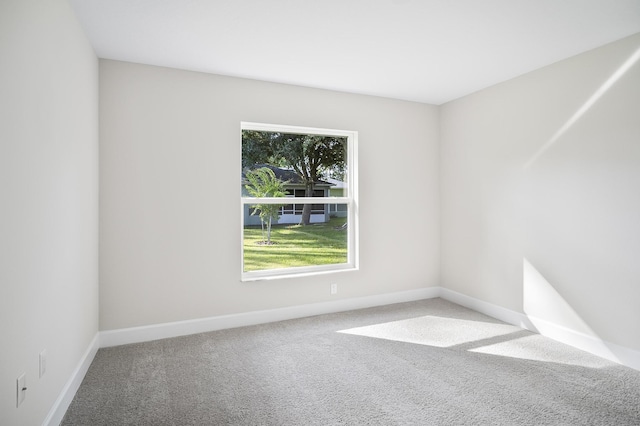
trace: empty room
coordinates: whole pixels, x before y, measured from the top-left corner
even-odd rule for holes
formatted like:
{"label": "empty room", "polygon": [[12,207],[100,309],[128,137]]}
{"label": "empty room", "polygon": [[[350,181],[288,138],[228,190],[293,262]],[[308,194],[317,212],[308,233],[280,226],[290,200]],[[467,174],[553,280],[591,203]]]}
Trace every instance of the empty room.
{"label": "empty room", "polygon": [[640,416],[640,0],[3,0],[0,4],[0,196],[0,425],[639,425]]}

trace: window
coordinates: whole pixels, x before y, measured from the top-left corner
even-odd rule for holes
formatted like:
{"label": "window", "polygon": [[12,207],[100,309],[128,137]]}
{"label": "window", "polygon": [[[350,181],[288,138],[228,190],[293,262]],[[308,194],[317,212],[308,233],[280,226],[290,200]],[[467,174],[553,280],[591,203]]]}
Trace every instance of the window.
{"label": "window", "polygon": [[357,189],[356,156],[357,132],[242,122],[241,126],[242,142],[241,204],[242,276],[243,281],[297,275],[301,275],[357,269]]}
{"label": "window", "polygon": [[[302,215],[304,204],[288,204],[280,208],[280,215],[287,215],[289,214]],[[313,204],[311,208],[311,215],[320,214],[324,215],[326,206],[325,204]],[[305,197],[305,190],[301,189],[287,189],[286,193],[288,197]],[[327,196],[323,190],[314,189],[312,197],[325,197]]]}

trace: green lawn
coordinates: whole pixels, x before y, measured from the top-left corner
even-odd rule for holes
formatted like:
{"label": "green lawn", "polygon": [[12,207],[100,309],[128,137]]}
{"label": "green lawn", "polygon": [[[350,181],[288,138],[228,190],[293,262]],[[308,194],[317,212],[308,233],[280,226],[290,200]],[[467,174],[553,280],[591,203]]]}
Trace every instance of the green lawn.
{"label": "green lawn", "polygon": [[316,265],[339,264],[347,262],[347,231],[336,229],[346,222],[346,218],[333,218],[327,223],[304,226],[298,225],[276,225],[272,227],[271,240],[273,245],[264,245],[259,243],[263,240],[260,226],[247,226],[244,230],[244,271],[246,272],[269,269],[294,267]]}

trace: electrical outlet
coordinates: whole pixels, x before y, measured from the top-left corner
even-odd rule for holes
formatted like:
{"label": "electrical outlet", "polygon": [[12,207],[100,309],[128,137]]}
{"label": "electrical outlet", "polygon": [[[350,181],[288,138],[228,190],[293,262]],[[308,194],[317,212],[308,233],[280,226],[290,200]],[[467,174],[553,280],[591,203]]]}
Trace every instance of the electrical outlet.
{"label": "electrical outlet", "polygon": [[44,350],[40,352],[39,357],[39,377],[42,378],[46,372],[47,360],[47,352],[48,351]]}
{"label": "electrical outlet", "polygon": [[24,400],[26,396],[26,392],[27,388],[26,383],[26,373],[24,373],[16,379],[16,391],[17,403],[16,407],[19,407]]}
{"label": "electrical outlet", "polygon": [[330,294],[333,295],[337,294],[338,289],[338,285],[336,283],[332,283],[330,287]]}

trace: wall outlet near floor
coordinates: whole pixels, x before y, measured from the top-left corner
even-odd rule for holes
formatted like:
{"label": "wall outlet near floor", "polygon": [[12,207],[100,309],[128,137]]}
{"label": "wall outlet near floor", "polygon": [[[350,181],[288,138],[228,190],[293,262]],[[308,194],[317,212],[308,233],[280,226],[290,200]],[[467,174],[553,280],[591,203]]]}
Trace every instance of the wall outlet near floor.
{"label": "wall outlet near floor", "polygon": [[330,294],[333,295],[337,294],[338,288],[338,284],[334,283],[330,285]]}
{"label": "wall outlet near floor", "polygon": [[26,373],[24,373],[18,377],[16,381],[16,389],[17,403],[16,407],[19,407],[24,400],[26,396],[26,392],[27,388],[26,383]]}
{"label": "wall outlet near floor", "polygon": [[44,375],[46,371],[47,361],[47,352],[48,351],[44,350],[40,352],[39,357],[39,376],[41,379]]}

